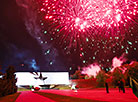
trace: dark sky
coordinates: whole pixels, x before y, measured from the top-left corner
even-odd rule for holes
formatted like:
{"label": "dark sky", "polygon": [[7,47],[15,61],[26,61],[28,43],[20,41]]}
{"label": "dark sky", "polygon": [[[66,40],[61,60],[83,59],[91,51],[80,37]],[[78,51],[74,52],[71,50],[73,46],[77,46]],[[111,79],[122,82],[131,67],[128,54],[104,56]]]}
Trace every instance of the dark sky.
{"label": "dark sky", "polygon": [[[15,0],[5,0],[0,3],[0,13],[1,11],[0,18],[0,53],[0,61],[4,68],[8,66],[6,65],[12,64],[20,58],[18,58],[14,57],[20,53],[24,53],[24,51],[26,55],[23,55],[25,59],[30,58],[30,59],[32,58],[36,59],[37,62],[39,66],[44,66],[45,60],[42,54],[41,46],[38,43],[34,38],[30,36],[26,29],[25,24],[24,26],[24,21],[22,20],[21,15],[19,11],[19,8],[16,3]],[[21,63],[23,62],[22,60]]]}
{"label": "dark sky", "polygon": [[[0,3],[0,13],[1,11],[0,18],[0,62],[2,65],[2,71],[3,71],[10,65],[14,65],[17,71],[32,71],[36,70],[41,71],[66,71],[67,66],[65,69],[64,64],[65,60],[63,58],[62,60],[62,55],[60,52],[56,58],[51,54],[49,57],[45,57],[43,52],[42,47],[35,38],[31,36],[26,28],[25,23],[23,18],[24,16],[22,11],[21,13],[21,8],[17,5],[16,0],[5,0]],[[52,63],[50,66],[48,62],[51,56],[55,59],[53,60],[57,60],[55,64]],[[54,51],[53,49],[53,53],[59,53]],[[32,61],[35,61],[35,68],[34,66],[34,62]],[[64,63],[61,63],[62,62]],[[32,67],[33,66],[33,69]]]}

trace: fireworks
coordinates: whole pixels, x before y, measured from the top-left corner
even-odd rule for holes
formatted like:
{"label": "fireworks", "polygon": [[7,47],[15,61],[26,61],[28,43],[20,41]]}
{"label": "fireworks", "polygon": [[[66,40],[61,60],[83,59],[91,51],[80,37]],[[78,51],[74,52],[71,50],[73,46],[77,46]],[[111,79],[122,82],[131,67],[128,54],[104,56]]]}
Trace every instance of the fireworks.
{"label": "fireworks", "polygon": [[111,36],[116,37],[123,37],[127,31],[124,29],[128,29],[131,26],[133,26],[133,23],[137,24],[137,20],[136,22],[138,11],[138,1],[136,0],[86,0],[43,0],[38,2],[41,5],[39,9],[41,17],[41,24],[44,33],[46,32],[50,34],[51,37],[53,37],[52,40],[55,39],[59,39],[61,44],[66,43],[65,45],[70,46],[78,45],[76,44],[73,45],[73,43],[81,43],[85,41],[79,41],[81,40],[85,40],[86,38],[86,42],[93,40],[96,37],[102,36],[110,38]]}
{"label": "fireworks", "polygon": [[[49,38],[51,42],[52,40],[56,46],[62,48],[67,55],[70,55],[77,54],[83,63],[91,63],[91,60],[95,60],[99,60],[99,62],[98,63],[106,62],[110,62],[112,60],[110,55],[112,55],[112,58],[116,56],[112,54],[114,54],[120,52],[121,54],[125,52],[125,53],[129,53],[129,49],[133,48],[133,51],[137,49],[135,45],[137,42],[136,35],[137,37],[137,29],[135,32],[136,27],[138,24],[138,1],[136,0],[37,0],[38,5],[38,12],[39,16],[38,16],[42,30],[43,36]],[[103,56],[106,55],[108,52],[109,56]],[[100,61],[99,59],[99,55],[100,57]]]}
{"label": "fireworks", "polygon": [[[90,35],[92,35],[92,33],[94,33],[98,34],[99,32],[98,28],[99,29],[101,29],[108,30],[104,33],[107,34],[107,35],[117,33],[115,30],[112,32],[111,33],[111,29],[115,29],[114,28],[119,31],[121,31],[119,27],[123,28],[122,27],[126,28],[126,24],[131,21],[135,22],[133,16],[137,15],[138,11],[137,12],[138,6],[138,1],[136,0],[42,0],[40,10],[44,15],[45,20],[50,22],[51,20],[51,25],[55,25],[53,29],[59,30],[60,32],[64,31],[67,35],[71,33],[74,37],[75,36],[78,34],[86,33]],[[96,29],[97,31],[97,32],[95,31]]]}

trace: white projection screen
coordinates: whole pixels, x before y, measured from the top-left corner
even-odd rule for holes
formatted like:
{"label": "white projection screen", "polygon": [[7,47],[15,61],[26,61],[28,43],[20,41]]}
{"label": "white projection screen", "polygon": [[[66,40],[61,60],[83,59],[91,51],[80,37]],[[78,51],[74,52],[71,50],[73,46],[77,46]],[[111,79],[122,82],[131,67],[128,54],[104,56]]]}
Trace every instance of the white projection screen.
{"label": "white projection screen", "polygon": [[[23,85],[47,85],[56,84],[56,85],[60,84],[64,84],[68,85],[69,83],[69,76],[68,72],[41,72],[42,74],[42,78],[40,78],[40,72],[38,72],[38,75],[30,73],[31,72],[18,72],[14,73],[16,74],[17,81],[16,85],[18,86]],[[46,78],[44,81],[43,78]]]}

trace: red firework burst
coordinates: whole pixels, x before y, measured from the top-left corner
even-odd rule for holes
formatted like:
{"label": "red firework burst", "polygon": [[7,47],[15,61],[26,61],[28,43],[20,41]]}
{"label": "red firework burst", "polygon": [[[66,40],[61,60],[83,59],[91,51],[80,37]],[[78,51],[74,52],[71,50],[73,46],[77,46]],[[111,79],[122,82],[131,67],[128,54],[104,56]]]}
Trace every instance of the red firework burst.
{"label": "red firework burst", "polygon": [[[60,39],[60,42],[58,41],[59,44],[67,43],[64,45],[70,46],[74,46],[73,43],[74,43],[76,47],[76,44],[79,43],[91,41],[97,37],[97,36],[108,37],[108,38],[113,36],[116,40],[123,41],[119,39],[122,39],[126,33],[130,33],[132,31],[127,30],[125,30],[129,28],[133,29],[133,25],[138,24],[137,18],[138,12],[138,1],[136,0],[42,0],[38,0],[39,8],[39,12],[41,15],[41,20],[40,20],[42,27],[42,31],[48,33],[51,37],[55,39]],[[116,39],[115,37],[121,37]]]}

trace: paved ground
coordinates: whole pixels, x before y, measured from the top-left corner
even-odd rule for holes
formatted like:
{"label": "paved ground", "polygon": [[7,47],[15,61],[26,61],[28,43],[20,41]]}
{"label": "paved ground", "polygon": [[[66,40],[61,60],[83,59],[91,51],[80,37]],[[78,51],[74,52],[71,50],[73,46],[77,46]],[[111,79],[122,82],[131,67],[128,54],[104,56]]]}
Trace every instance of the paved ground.
{"label": "paved ground", "polygon": [[[109,90],[109,94],[107,94],[104,88],[103,89],[99,89],[85,90],[78,90],[78,92],[74,92],[73,90],[41,90],[42,92],[51,93],[57,94],[70,96],[75,97],[84,98],[94,100],[104,101],[113,102],[138,102],[138,98],[134,95],[131,89],[129,88],[126,89],[126,93],[121,92],[119,93],[118,89],[111,89]],[[16,102],[56,102],[52,100],[47,98],[34,93],[30,91],[24,91],[26,92],[22,92],[20,96],[17,98]]]}
{"label": "paved ground", "polygon": [[138,98],[135,96],[130,88],[127,88],[125,93],[121,92],[119,93],[118,89],[110,89],[108,95],[106,92],[104,88],[103,89],[99,89],[85,90],[78,90],[78,92],[76,92],[68,90],[65,91],[64,89],[64,91],[60,90],[41,90],[44,92],[59,94],[64,95],[83,98],[89,99],[102,101],[117,102],[138,102]]}
{"label": "paved ground", "polygon": [[56,102],[52,100],[42,96],[34,93],[31,91],[22,91],[18,98],[17,98],[15,102]]}

